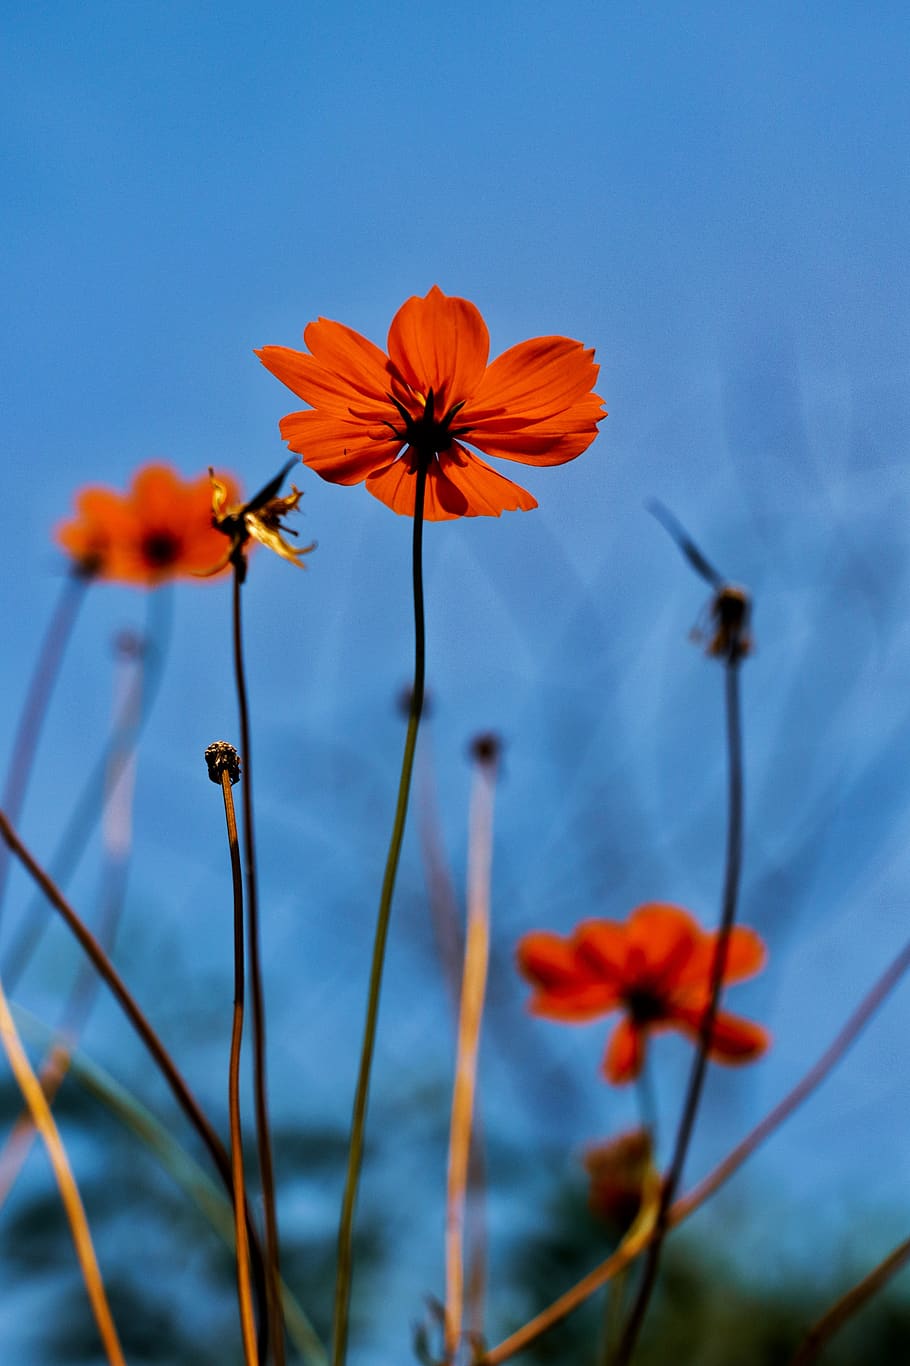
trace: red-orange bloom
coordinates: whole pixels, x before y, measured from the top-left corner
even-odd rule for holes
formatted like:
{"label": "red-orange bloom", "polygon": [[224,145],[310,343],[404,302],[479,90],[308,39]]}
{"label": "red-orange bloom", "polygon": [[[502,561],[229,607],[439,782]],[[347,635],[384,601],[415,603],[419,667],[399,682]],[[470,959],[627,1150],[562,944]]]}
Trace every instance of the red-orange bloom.
{"label": "red-orange bloom", "polygon": [[[518,967],[535,989],[529,1007],[534,1014],[565,1022],[584,1022],[617,1009],[625,1013],[610,1039],[603,1066],[608,1081],[618,1084],[632,1080],[642,1071],[648,1032],[677,1028],[697,1042],[709,1000],[711,974],[717,934],[703,931],[688,912],[670,904],[646,904],[635,909],[625,923],[596,918],[581,923],[569,937],[538,931],[524,936],[518,947]],[[763,1027],[719,1009],[711,1030],[709,1056],[725,1063],[744,1063],[765,1052],[770,1039]],[[734,927],[729,940],[723,982],[727,984],[750,977],[762,968],[766,955],[762,939],[750,928]]]}
{"label": "red-orange bloom", "polygon": [[[137,471],[127,494],[96,486],[85,488],[76,495],[76,517],[56,526],[55,539],[71,556],[78,570],[88,576],[152,587],[168,579],[207,574],[224,559],[224,538],[212,523],[212,485],[207,473],[194,480],[184,480],[168,465],[150,464]],[[235,481],[220,476],[232,500],[238,496]]]}
{"label": "red-orange bloom", "polygon": [[291,449],[324,479],[345,485],[365,481],[368,491],[399,513],[414,515],[416,476],[421,461],[428,467],[424,516],[431,521],[537,507],[535,499],[467,449],[468,444],[492,456],[534,465],[557,465],[577,457],[592,443],[604,412],[603,401],[592,391],[598,372],[593,351],[570,339],[551,335],[516,344],[489,364],[489,334],[479,310],[466,299],[447,296],[435,285],[425,297],[413,296],[396,312],[388,333],[388,355],[350,327],[321,317],[303,331],[308,353],[271,345],[257,352],[264,365],[311,407],[282,418],[279,430]]}

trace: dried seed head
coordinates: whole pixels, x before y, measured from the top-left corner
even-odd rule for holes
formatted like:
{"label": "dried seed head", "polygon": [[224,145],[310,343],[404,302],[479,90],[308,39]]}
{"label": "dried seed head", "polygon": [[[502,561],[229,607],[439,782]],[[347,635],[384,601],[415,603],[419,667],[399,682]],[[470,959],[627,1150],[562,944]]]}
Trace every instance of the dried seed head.
{"label": "dried seed head", "polygon": [[470,755],[474,760],[483,765],[492,765],[496,763],[502,753],[503,743],[501,737],[494,732],[484,732],[475,736],[470,743],[469,748]]}
{"label": "dried seed head", "polygon": [[239,781],[241,770],[241,764],[240,757],[237,751],[228,741],[215,741],[205,749],[205,757],[211,782],[221,785],[222,773],[227,772],[232,786]]}

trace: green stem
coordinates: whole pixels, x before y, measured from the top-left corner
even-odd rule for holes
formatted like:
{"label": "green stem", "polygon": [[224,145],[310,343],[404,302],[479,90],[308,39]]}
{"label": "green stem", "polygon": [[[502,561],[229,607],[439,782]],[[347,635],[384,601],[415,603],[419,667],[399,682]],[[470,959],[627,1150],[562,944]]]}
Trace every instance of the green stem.
{"label": "green stem", "polygon": [[280,1294],[280,1254],[276,1208],[274,1174],[267,1096],[266,1069],[265,1009],[261,962],[257,874],[256,870],[250,727],[243,652],[241,596],[245,567],[241,549],[233,560],[233,646],[241,741],[241,756],[245,771],[242,788],[243,808],[244,857],[247,889],[249,968],[253,1031],[253,1078],[257,1144],[264,1212],[267,1300],[270,1334],[276,1366],[285,1366],[285,1336]]}
{"label": "green stem", "polygon": [[363,1155],[365,1125],[385,951],[394,888],[407,813],[414,757],[425,686],[425,633],[422,565],[422,533],[428,458],[419,458],[417,476],[413,530],[413,586],[415,637],[415,658],[414,677],[395,816],[387,857],[377,917],[363,1042],[352,1116],[348,1165],[339,1226],[336,1285],[333,1324],[333,1366],[342,1366],[346,1358],[352,1267],[353,1220]]}

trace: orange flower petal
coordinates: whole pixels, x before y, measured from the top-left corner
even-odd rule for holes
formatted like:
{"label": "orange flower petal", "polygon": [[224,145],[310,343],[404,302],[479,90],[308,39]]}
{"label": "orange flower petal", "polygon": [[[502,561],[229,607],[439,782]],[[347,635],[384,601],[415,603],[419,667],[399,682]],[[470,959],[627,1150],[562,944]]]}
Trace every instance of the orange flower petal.
{"label": "orange flower petal", "polygon": [[616,990],[612,985],[597,980],[580,964],[570,942],[553,933],[541,931],[525,935],[518,945],[517,958],[519,969],[528,981],[537,988],[529,1003],[531,1013],[567,1023],[583,1023],[616,1008],[619,1002]]}
{"label": "orange flower petal", "polygon": [[[531,495],[493,470],[477,457],[456,446],[433,461],[428,470],[423,518],[428,521],[450,520],[460,516],[499,515],[503,510],[530,509],[537,505]],[[410,448],[401,459],[371,474],[367,480],[367,490],[399,514],[413,516],[416,502],[416,459]]]}
{"label": "orange flower petal", "polygon": [[289,448],[302,456],[304,463],[327,481],[347,485],[361,482],[372,472],[387,465],[398,454],[402,443],[386,426],[345,419],[316,410],[305,410],[289,414],[279,421],[279,429]]}
{"label": "orange flower petal", "polygon": [[623,1018],[613,1031],[603,1063],[603,1071],[608,1081],[615,1085],[624,1084],[638,1077],[644,1063],[646,1040],[646,1031],[635,1026],[629,1018]]}
{"label": "orange flower petal", "polygon": [[256,351],[263,365],[297,395],[313,406],[345,415],[353,406],[362,408],[365,404],[384,414],[390,407],[387,396],[392,386],[392,377],[388,358],[376,345],[351,328],[324,317],[306,326],[303,336],[311,354],[279,346],[268,346]]}
{"label": "orange flower petal", "polygon": [[[765,964],[767,957],[766,947],[760,935],[750,926],[734,926],[729,939],[723,981],[728,984],[747,979],[756,974]],[[718,933],[701,934],[699,945],[679,977],[679,987],[684,990],[691,988],[709,988]]]}
{"label": "orange flower petal", "polygon": [[638,907],[631,913],[627,925],[630,971],[634,962],[636,975],[644,975],[653,987],[669,995],[675,989],[680,975],[699,945],[701,932],[694,918],[680,907],[663,903],[649,903]]}
{"label": "orange flower petal", "polygon": [[583,452],[597,435],[597,423],[606,414],[601,399],[591,392],[600,368],[593,361],[593,351],[568,338],[546,337],[529,340],[509,349],[489,365],[483,379],[458,417],[459,425],[467,429],[465,438],[489,455],[540,465],[563,463]]}
{"label": "orange flower petal", "polygon": [[[711,1057],[728,1064],[746,1063],[762,1055],[770,1045],[770,1035],[763,1027],[753,1022],[724,1011],[718,1011],[713,1024],[709,1052]],[[705,1006],[699,1007],[682,1007],[674,1012],[674,1019],[678,1020],[680,1027],[696,1042],[699,1038]]]}
{"label": "orange flower petal", "polygon": [[625,924],[603,919],[592,919],[579,924],[572,938],[572,942],[576,955],[589,971],[612,980],[622,981],[625,973],[627,940]]}
{"label": "orange flower petal", "polygon": [[434,394],[436,415],[441,417],[454,403],[468,399],[481,383],[489,353],[489,334],[479,310],[466,299],[445,295],[435,284],[425,297],[413,296],[406,301],[393,318],[388,335],[389,358],[401,377],[412,390],[425,398],[431,388]]}

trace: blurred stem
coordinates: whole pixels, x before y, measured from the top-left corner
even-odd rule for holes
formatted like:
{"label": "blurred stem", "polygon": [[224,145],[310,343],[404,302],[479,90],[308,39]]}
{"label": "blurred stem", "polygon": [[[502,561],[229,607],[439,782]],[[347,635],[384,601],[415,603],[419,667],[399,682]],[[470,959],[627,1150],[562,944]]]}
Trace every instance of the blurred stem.
{"label": "blurred stem", "polygon": [[[124,743],[124,733],[118,728],[112,732],[85,783],[48,867],[49,874],[59,885],[65,882],[88,845],[88,837],[103,808],[105,787],[115,785],[132,757],[132,749]],[[170,585],[163,585],[147,595],[146,648],[149,655],[142,676],[137,678],[135,690],[137,699],[141,691],[142,704],[133,739],[135,745],[151,713],[163,674],[163,667],[170,644],[173,615],[173,593]],[[42,913],[43,899],[39,893],[29,906],[16,937],[3,959],[2,973],[9,991],[13,992],[36,949],[49,921]]]}
{"label": "blurred stem", "polygon": [[229,1069],[229,1111],[238,1302],[245,1361],[248,1366],[258,1366],[258,1359],[249,1272],[249,1250],[246,1227],[247,1200],[245,1187],[239,1089],[244,997],[244,940],[242,872],[237,828],[230,774],[225,765],[220,772],[231,864],[233,892],[234,970],[234,994]]}
{"label": "blurred stem", "polygon": [[233,654],[240,729],[240,744],[245,773],[243,786],[244,846],[248,916],[248,935],[253,1034],[253,1077],[257,1143],[264,1212],[267,1302],[270,1333],[276,1366],[285,1366],[284,1326],[280,1298],[280,1259],[271,1135],[267,1100],[266,1025],[260,947],[260,926],[254,826],[250,722],[244,662],[242,624],[242,587],[246,568],[242,545],[237,547],[233,556]]}
{"label": "blurred stem", "polygon": [[[50,698],[90,580],[88,576],[71,570],[63,582],[54,612],[48,625],[30,682],[16,732],[0,806],[7,812],[11,821],[18,822],[43,722],[47,713]],[[9,874],[10,860],[7,850],[0,850],[0,907],[4,899]]]}
{"label": "blurred stem", "polygon": [[[0,835],[57,911],[115,997],[167,1082],[179,1105],[205,1145],[229,1193],[233,1196],[233,1177],[229,1156],[170,1055],[101,946],[53,882],[22,843],[4,813],[0,810]],[[248,1232],[253,1253],[258,1295],[263,1299],[265,1289],[261,1256],[258,1242],[248,1214]],[[263,1320],[260,1345],[262,1356],[265,1325]]]}
{"label": "blurred stem", "polygon": [[841,1297],[835,1303],[811,1328],[792,1359],[791,1366],[807,1366],[815,1360],[823,1348],[851,1317],[859,1311],[872,1296],[885,1286],[888,1282],[910,1259],[910,1238],[901,1243],[879,1264]]}
{"label": "blurred stem", "polygon": [[448,1360],[455,1357],[461,1337],[464,1296],[464,1224],[470,1153],[474,1131],[474,1105],[479,1044],[489,958],[493,811],[496,759],[477,762],[471,804],[468,861],[468,901],[455,1076],[452,1099],[448,1167],[445,1252],[446,1260],[445,1349]]}
{"label": "blurred stem", "polygon": [[641,1126],[648,1134],[650,1138],[652,1153],[656,1154],[658,1140],[657,1123],[657,1108],[651,1068],[647,1053],[637,1079],[636,1088]]}
{"label": "blurred stem", "polygon": [[[673,1204],[667,1215],[668,1226],[676,1227],[712,1196],[747,1160],[776,1129],[797,1110],[834,1069],[890,993],[910,968],[910,944],[909,940],[862,1000],[824,1053],[787,1094],[695,1188]],[[635,1259],[654,1235],[653,1230],[647,1236],[625,1244],[545,1309],[480,1358],[485,1366],[497,1366],[519,1352],[582,1304],[585,1300]]]}
{"label": "blurred stem", "polygon": [[49,1106],[20,1041],[3,989],[0,984],[0,1036],[14,1075],[37,1128],[45,1144],[58,1186],[91,1306],[110,1366],[125,1366],[125,1361],[108,1303],[82,1201],[58,1130]]}
{"label": "blurred stem", "polygon": [[[157,1158],[163,1168],[197,1206],[214,1230],[233,1251],[235,1246],[232,1202],[195,1160],[175,1139],[170,1131],[141,1102],[87,1055],[77,1048],[71,1055],[71,1070],[74,1080],[99,1102]],[[282,1299],[290,1338],[309,1366],[327,1366],[327,1354],[303,1309],[286,1285],[282,1282]],[[22,1032],[31,1034],[46,1044],[63,1046],[65,1042],[58,1032],[14,1004],[12,1010]]]}
{"label": "blurred stem", "polygon": [[[132,645],[120,650],[122,674],[116,681],[113,732],[120,744],[111,752],[105,801],[104,866],[102,879],[101,906],[97,934],[106,952],[110,952],[124,900],[131,843],[131,819],[134,784],[136,728],[141,709],[141,684],[144,671],[144,651]],[[68,999],[62,1011],[60,1029],[70,1042],[56,1041],[40,1064],[38,1074],[44,1096],[51,1106],[67,1074],[70,1054],[89,1015],[100,983],[98,975],[89,963],[81,959]],[[27,1108],[17,1119],[0,1153],[0,1209],[5,1201],[27,1159],[36,1131]]]}
{"label": "blurred stem", "polygon": [[348,1164],[339,1227],[332,1352],[333,1366],[342,1366],[346,1358],[353,1255],[353,1222],[363,1155],[366,1116],[389,919],[407,813],[414,756],[425,687],[425,635],[422,554],[424,508],[429,456],[419,459],[416,480],[412,551],[412,575],[415,633],[415,660],[413,684],[394,821],[386,862],[375,931],[363,1041],[352,1115]]}
{"label": "blurred stem", "polygon": [[702,1018],[698,1047],[691,1072],[669,1172],[663,1184],[653,1237],[648,1248],[640,1284],[614,1359],[614,1366],[627,1366],[633,1355],[654,1287],[664,1240],[669,1228],[668,1215],[681,1179],[705,1078],[712,1031],[717,1011],[736,912],[742,861],[743,827],[743,769],[739,672],[740,656],[737,639],[726,657],[724,675],[728,765],[728,826],[722,911],[712,965],[708,1005]]}

